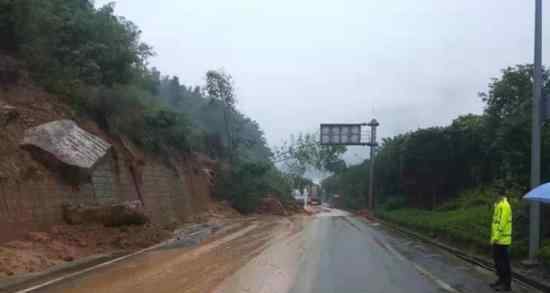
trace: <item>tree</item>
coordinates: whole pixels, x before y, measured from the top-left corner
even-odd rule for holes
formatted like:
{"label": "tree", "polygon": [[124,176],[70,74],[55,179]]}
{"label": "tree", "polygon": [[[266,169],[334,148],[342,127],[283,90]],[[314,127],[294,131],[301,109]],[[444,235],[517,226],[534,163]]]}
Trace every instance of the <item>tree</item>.
{"label": "tree", "polygon": [[341,204],[345,207],[351,209],[359,209],[367,206],[367,198],[369,182],[368,179],[368,175],[369,169],[367,160],[360,164],[348,167],[343,170],[324,179],[321,184],[323,188],[330,194],[336,194],[340,195],[343,201]]}
{"label": "tree", "polygon": [[[384,138],[378,153],[376,169],[378,198],[387,198],[395,196],[403,196],[411,206],[434,208],[447,200],[454,198],[463,191],[470,189],[502,182],[515,190],[527,191],[529,178],[531,121],[532,107],[532,65],[517,65],[503,70],[501,76],[491,80],[488,92],[479,94],[486,106],[482,115],[469,114],[458,117],[448,126],[420,129],[390,138]],[[332,188],[352,193],[346,186],[359,170],[363,171],[361,178],[368,177],[368,170],[353,166],[328,178],[325,182]],[[550,127],[544,126],[543,131],[542,175],[546,180],[550,179],[550,152],[543,151],[550,148]],[[546,97],[550,93],[549,74],[546,70],[544,74],[544,92]]]}
{"label": "tree", "polygon": [[404,145],[408,138],[408,134],[402,134],[394,137],[384,138],[382,139],[382,143],[377,153],[375,169],[376,174],[375,189],[377,192],[378,199],[385,200],[386,198],[400,196],[403,194],[403,186],[398,182],[401,182],[402,169],[403,165],[403,152],[402,152]]}
{"label": "tree", "polygon": [[404,189],[408,191],[411,204],[430,206],[434,209],[438,202],[439,194],[444,194],[448,191],[447,187],[450,169],[447,167],[452,165],[451,156],[451,146],[449,138],[445,128],[432,127],[434,128],[421,129],[414,132],[409,135],[403,147],[401,184],[404,185]]}
{"label": "tree", "polygon": [[112,3],[96,10],[90,0],[54,0],[44,1],[22,0],[0,0],[0,35],[3,44],[6,39],[10,44],[5,47],[27,62],[36,79],[55,91],[70,95],[75,93],[75,89],[79,84],[111,86],[130,82],[134,77],[134,73],[145,68],[146,61],[153,53],[151,47],[140,41],[141,31],[131,22],[123,18],[115,16]]}
{"label": "tree", "polygon": [[321,145],[319,141],[318,134],[300,134],[296,137],[292,136],[289,141],[285,143],[275,151],[274,161],[281,164],[285,171],[295,177],[303,177],[308,172],[316,172],[322,176],[328,173],[339,171],[345,168],[345,162],[341,159],[341,155],[347,150],[345,146],[337,146]]}
{"label": "tree", "polygon": [[450,188],[454,191],[458,191],[490,182],[493,177],[490,167],[491,160],[487,160],[493,156],[484,145],[484,123],[483,116],[479,115],[469,114],[456,118],[447,129],[450,141],[451,149],[451,159],[453,163],[452,172],[449,179]]}
{"label": "tree", "polygon": [[171,106],[178,106],[182,101],[182,88],[180,84],[178,76],[174,76],[170,79],[169,83],[168,92],[168,96],[169,102]]}
{"label": "tree", "polygon": [[[487,125],[486,137],[490,139],[486,142],[490,152],[495,154],[494,158],[502,163],[496,167],[496,176],[509,181],[516,181],[523,185],[528,187],[529,177],[529,165],[532,101],[532,75],[533,69],[532,65],[520,65],[513,67],[508,67],[502,71],[502,76],[493,80],[489,86],[489,92],[480,94],[487,106],[484,113]],[[544,95],[548,95],[548,72],[544,73]]]}
{"label": "tree", "polygon": [[151,78],[150,76],[151,84],[151,93],[155,96],[159,96],[159,95],[161,91],[161,72],[155,67],[154,66],[151,70]]}
{"label": "tree", "polygon": [[236,102],[234,94],[234,89],[232,76],[226,73],[222,70],[217,71],[211,70],[206,73],[206,90],[213,102],[221,102],[223,105],[223,112],[226,134],[230,152],[230,158],[233,162],[234,156],[234,146],[231,122],[231,116],[234,110]]}

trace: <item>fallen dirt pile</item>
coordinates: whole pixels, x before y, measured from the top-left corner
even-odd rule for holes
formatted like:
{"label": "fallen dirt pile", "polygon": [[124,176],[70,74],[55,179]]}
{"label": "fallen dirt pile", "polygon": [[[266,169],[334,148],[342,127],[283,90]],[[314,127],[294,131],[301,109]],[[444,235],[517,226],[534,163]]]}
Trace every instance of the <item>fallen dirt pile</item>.
{"label": "fallen dirt pile", "polygon": [[111,253],[117,251],[131,251],[148,247],[169,238],[172,232],[153,225],[148,224],[143,226],[104,227],[100,225],[62,225],[53,227],[49,232],[36,232],[28,233],[25,239],[10,242],[0,246],[0,277],[4,277],[24,273],[41,271],[58,264],[97,254]]}
{"label": "fallen dirt pile", "polygon": [[208,203],[208,210],[200,215],[195,216],[194,222],[203,223],[209,223],[214,224],[218,223],[223,222],[228,219],[236,218],[243,216],[238,212],[232,208],[230,203],[226,201],[222,201],[220,202],[216,201],[212,201]]}
{"label": "fallen dirt pile", "polygon": [[215,201],[211,201],[209,204],[209,210],[208,214],[211,216],[216,217],[222,217],[227,218],[240,217],[241,215],[239,212],[234,209],[228,201],[220,201],[222,202]]}
{"label": "fallen dirt pile", "polygon": [[296,201],[293,200],[285,201],[284,202],[273,196],[267,196],[266,198],[262,199],[256,211],[259,214],[265,214],[283,216],[287,216],[304,212],[303,206]]}
{"label": "fallen dirt pile", "polygon": [[303,204],[300,203],[295,200],[291,200],[289,201],[284,203],[284,205],[288,213],[289,212],[291,214],[299,214],[304,213],[304,209]]}
{"label": "fallen dirt pile", "polygon": [[[22,239],[6,243],[0,246],[0,278],[26,273],[39,272],[56,265],[95,255],[107,254],[117,252],[129,252],[149,247],[172,237],[175,227],[166,226],[162,227],[152,224],[123,226],[115,227],[87,221],[81,221],[79,225],[56,225],[47,232],[30,232]],[[209,204],[208,211],[195,217],[193,222],[181,226],[184,231],[186,226],[194,227],[199,223],[212,224],[222,224],[233,219],[242,217],[237,211],[230,207],[230,203],[213,201]]]}
{"label": "fallen dirt pile", "polygon": [[257,213],[262,214],[269,214],[273,215],[284,216],[288,215],[288,214],[285,208],[281,202],[281,201],[276,198],[272,196],[265,197],[267,198],[262,199],[256,210]]}

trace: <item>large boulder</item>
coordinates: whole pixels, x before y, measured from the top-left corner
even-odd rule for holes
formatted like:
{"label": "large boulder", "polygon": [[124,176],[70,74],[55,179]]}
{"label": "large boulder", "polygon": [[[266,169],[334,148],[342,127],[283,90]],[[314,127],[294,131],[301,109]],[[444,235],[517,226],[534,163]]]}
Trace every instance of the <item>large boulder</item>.
{"label": "large boulder", "polygon": [[105,156],[111,147],[111,145],[100,138],[80,128],[74,121],[68,120],[59,120],[37,126],[26,130],[21,146],[31,146],[46,152],[57,160],[64,164],[84,170],[91,170],[101,158]]}
{"label": "large boulder", "polygon": [[132,202],[96,204],[65,204],[63,207],[63,216],[66,222],[71,225],[90,224],[101,224],[105,226],[113,227],[131,225],[142,225],[150,222],[140,202],[138,201],[130,201]]}
{"label": "large boulder", "polygon": [[150,222],[150,220],[146,214],[140,201],[133,201],[131,202],[126,202],[121,204],[117,204],[111,205],[108,211],[108,216],[104,220],[103,225],[108,226],[115,227],[129,225],[143,225]]}
{"label": "large boulder", "polygon": [[5,126],[6,126],[18,118],[20,114],[16,107],[6,104],[4,104],[0,102],[0,126],[4,127]]}

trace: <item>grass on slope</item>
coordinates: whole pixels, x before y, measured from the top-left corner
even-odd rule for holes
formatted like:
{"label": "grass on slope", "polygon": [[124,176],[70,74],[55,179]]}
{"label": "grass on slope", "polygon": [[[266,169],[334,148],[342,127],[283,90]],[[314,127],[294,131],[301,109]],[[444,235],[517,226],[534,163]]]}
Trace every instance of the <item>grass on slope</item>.
{"label": "grass on slope", "polygon": [[[427,210],[411,208],[404,208],[382,209],[377,212],[377,216],[385,220],[439,239],[451,245],[477,253],[484,254],[490,254],[490,229],[492,214],[492,205],[490,202],[490,197],[484,192],[477,191],[463,194],[460,198],[441,207],[435,210]],[[512,200],[512,204],[514,213],[514,238],[511,252],[513,257],[522,257],[526,255],[527,251],[527,245],[526,241],[522,239],[518,239],[521,233],[516,233],[520,225],[515,223],[521,211],[520,202]],[[550,245],[547,252],[550,260]]]}

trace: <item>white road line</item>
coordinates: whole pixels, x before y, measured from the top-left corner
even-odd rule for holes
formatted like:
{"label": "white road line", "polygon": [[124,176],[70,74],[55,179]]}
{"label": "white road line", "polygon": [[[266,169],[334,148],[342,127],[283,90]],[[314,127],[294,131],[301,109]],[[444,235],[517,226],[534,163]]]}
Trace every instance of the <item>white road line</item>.
{"label": "white road line", "polygon": [[397,251],[389,244],[385,243],[386,248],[395,256],[402,261],[406,262],[410,262],[419,272],[427,277],[441,288],[448,292],[455,293],[461,293],[455,289],[451,286],[445,282],[439,279],[432,274],[431,273],[420,266],[413,262],[408,260]]}
{"label": "white road line", "polygon": [[439,279],[432,274],[431,273],[420,266],[414,263],[413,262],[414,267],[420,272],[427,277],[433,281],[439,286],[443,289],[449,292],[455,293],[459,293],[459,291],[458,291],[452,287],[450,285]]}
{"label": "white road line", "polygon": [[160,247],[166,245],[175,241],[175,239],[171,239],[166,241],[145,249],[123,256],[114,259],[91,267],[72,273],[53,279],[48,281],[23,290],[17,291],[14,293],[26,293],[43,288],[61,281],[75,277],[86,273],[109,265],[144,253]]}
{"label": "white road line", "polygon": [[[132,253],[127,255],[122,256],[106,262],[101,263],[91,267],[53,279],[39,284],[16,292],[14,293],[28,293],[40,289],[71,278],[82,275],[100,268],[105,267],[110,265],[127,259],[132,257],[137,256],[156,249],[170,244],[175,242],[179,240],[178,238],[173,238],[152,246]],[[238,231],[224,238],[230,238],[236,234],[243,232],[247,232],[258,226],[254,224]]]}

